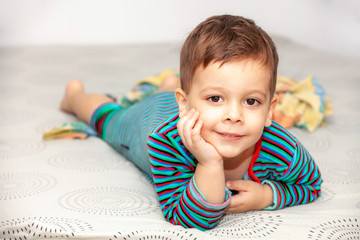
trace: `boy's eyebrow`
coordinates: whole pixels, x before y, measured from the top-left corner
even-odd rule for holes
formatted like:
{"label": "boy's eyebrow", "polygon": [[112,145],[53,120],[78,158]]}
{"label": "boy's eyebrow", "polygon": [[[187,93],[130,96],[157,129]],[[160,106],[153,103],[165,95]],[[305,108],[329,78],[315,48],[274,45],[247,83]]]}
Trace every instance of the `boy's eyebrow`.
{"label": "boy's eyebrow", "polygon": [[249,91],[254,92],[261,95],[262,97],[266,98],[267,96],[266,92],[261,91],[261,90],[254,89]]}
{"label": "boy's eyebrow", "polygon": [[219,86],[211,86],[209,87],[210,86],[206,87],[200,90],[200,93],[205,92],[211,90],[216,90],[220,91],[224,90],[224,88]]}
{"label": "boy's eyebrow", "polygon": [[[206,87],[200,90],[200,94],[201,93],[211,90],[223,91],[226,89],[220,86],[212,86],[208,87],[210,86]],[[260,90],[254,89],[252,90],[250,90],[248,91],[255,92],[261,95],[262,95],[265,99],[267,94],[264,92]]]}

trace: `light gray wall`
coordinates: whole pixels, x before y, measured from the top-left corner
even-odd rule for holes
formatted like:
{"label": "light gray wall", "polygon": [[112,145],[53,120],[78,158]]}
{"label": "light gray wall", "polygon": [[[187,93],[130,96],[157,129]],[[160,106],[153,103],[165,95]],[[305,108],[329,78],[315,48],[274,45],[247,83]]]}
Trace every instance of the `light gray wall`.
{"label": "light gray wall", "polygon": [[183,41],[186,36],[199,22],[212,15],[219,14],[233,14],[245,16],[254,19],[262,28],[270,33],[280,35],[316,49],[360,57],[360,1],[355,0],[198,0],[0,0],[0,46],[57,45],[119,44],[124,43]]}

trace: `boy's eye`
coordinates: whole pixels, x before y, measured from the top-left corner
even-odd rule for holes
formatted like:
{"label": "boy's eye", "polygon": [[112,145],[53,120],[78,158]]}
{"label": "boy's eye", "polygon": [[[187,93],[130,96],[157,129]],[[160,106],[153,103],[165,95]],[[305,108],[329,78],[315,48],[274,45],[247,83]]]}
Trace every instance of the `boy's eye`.
{"label": "boy's eye", "polygon": [[252,106],[255,105],[259,104],[259,101],[253,98],[250,98],[245,100],[245,104]]}
{"label": "boy's eye", "polygon": [[208,98],[209,101],[214,102],[221,102],[222,100],[223,99],[219,96],[212,96]]}

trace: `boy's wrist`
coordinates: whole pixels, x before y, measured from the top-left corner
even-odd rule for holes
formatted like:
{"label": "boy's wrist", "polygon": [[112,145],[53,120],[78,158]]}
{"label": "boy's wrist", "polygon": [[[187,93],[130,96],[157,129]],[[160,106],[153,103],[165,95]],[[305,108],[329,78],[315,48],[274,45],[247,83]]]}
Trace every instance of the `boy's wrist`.
{"label": "boy's wrist", "polygon": [[224,166],[223,163],[223,159],[221,156],[220,158],[208,160],[202,160],[197,159],[198,161],[198,165],[202,165],[202,166],[211,168],[216,167],[221,167],[223,170]]}
{"label": "boy's wrist", "polygon": [[274,204],[273,201],[273,191],[272,187],[268,184],[266,184],[266,183],[262,185],[264,192],[264,202],[263,200],[264,206],[263,204],[262,209],[266,208],[267,207],[272,206]]}
{"label": "boy's wrist", "polygon": [[196,168],[195,173],[195,179],[198,187],[201,192],[205,197],[209,203],[218,204],[224,202],[225,198],[225,175],[222,160],[217,162],[204,162],[206,163],[199,162]]}

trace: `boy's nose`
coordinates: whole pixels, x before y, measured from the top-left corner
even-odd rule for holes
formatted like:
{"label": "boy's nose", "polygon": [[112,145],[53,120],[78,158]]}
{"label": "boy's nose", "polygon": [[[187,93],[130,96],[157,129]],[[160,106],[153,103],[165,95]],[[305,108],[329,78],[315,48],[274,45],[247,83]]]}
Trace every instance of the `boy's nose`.
{"label": "boy's nose", "polygon": [[226,121],[237,122],[242,122],[243,120],[241,108],[238,104],[233,103],[228,106],[226,111],[225,118]]}

